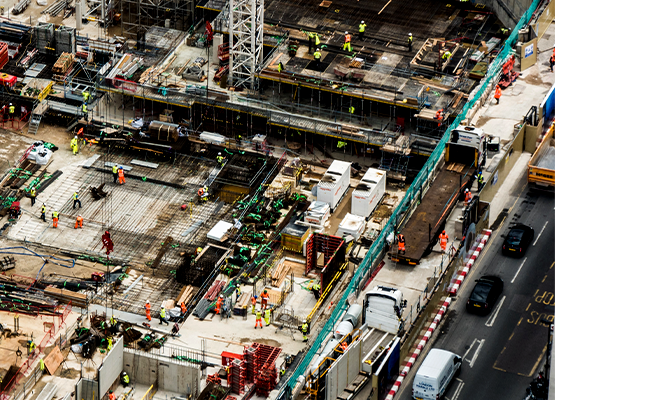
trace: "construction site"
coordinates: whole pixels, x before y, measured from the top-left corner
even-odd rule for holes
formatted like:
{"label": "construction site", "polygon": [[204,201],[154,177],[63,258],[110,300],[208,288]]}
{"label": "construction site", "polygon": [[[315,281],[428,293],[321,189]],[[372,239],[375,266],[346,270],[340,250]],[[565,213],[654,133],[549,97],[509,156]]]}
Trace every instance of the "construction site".
{"label": "construction site", "polygon": [[[5,400],[52,400],[74,395],[77,400],[156,399],[245,400],[252,398],[383,399],[416,335],[413,331],[437,291],[445,291],[480,240],[491,217],[488,199],[498,188],[494,174],[513,152],[533,151],[554,119],[539,102],[525,105],[515,130],[470,122],[498,86],[506,90],[527,69],[535,65],[544,32],[553,32],[554,0],[517,3],[517,15],[503,3],[334,1],[232,0],[22,0],[16,3],[0,1],[1,159],[7,161],[0,183],[0,312],[2,352],[0,396]],[[383,269],[404,275],[390,282],[379,274]],[[442,230],[450,235],[448,249],[438,241]],[[544,81],[538,96],[553,90],[553,82]],[[399,248],[397,234],[407,237],[407,250]]]}

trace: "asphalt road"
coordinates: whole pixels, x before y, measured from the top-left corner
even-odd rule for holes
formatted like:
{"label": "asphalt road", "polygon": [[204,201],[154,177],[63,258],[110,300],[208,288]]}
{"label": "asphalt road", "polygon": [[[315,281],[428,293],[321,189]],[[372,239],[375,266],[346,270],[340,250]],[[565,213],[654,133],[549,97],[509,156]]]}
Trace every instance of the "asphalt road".
{"label": "asphalt road", "polygon": [[[446,349],[463,357],[462,371],[446,390],[444,397],[449,400],[513,399],[524,398],[526,387],[543,365],[548,333],[548,328],[540,322],[547,318],[553,320],[555,300],[554,296],[555,280],[554,256],[555,246],[554,195],[535,192],[525,187],[500,228],[494,232],[490,241],[465,280],[441,327],[441,333],[431,347]],[[466,313],[465,306],[475,280],[484,275],[498,275],[504,282],[504,290],[490,315],[482,316]],[[534,241],[522,258],[510,258],[501,254],[501,246],[510,226],[518,222],[532,226],[535,230]],[[422,360],[420,360],[408,375],[398,393],[398,399],[411,399],[413,378]]]}

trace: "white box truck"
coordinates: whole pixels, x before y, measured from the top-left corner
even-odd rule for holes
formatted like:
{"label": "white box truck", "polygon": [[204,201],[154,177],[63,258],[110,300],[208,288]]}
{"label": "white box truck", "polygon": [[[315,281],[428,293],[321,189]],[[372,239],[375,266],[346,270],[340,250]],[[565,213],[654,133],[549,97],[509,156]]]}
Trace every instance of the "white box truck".
{"label": "white box truck", "polygon": [[412,397],[416,400],[438,400],[443,398],[443,394],[457,372],[461,369],[462,359],[460,356],[449,351],[441,349],[431,349],[415,375],[412,387]]}
{"label": "white box truck", "polygon": [[350,182],[351,163],[335,160],[326,171],[317,186],[317,201],[321,201],[329,204],[332,213],[334,211],[349,188]]}
{"label": "white box truck", "polygon": [[375,168],[369,168],[352,194],[351,213],[357,215],[367,218],[371,215],[381,200],[385,193],[386,187],[386,172]]}

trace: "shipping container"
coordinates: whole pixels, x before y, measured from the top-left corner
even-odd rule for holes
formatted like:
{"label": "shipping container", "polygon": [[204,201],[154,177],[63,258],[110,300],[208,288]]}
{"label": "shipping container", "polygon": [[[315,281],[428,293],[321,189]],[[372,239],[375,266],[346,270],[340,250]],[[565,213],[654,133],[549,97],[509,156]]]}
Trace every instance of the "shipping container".
{"label": "shipping container", "polygon": [[386,172],[375,168],[369,168],[352,194],[351,213],[355,215],[361,216],[366,218],[370,216],[380,202],[385,193],[386,187]]}
{"label": "shipping container", "polygon": [[340,237],[347,236],[353,236],[357,240],[359,239],[366,227],[366,222],[364,217],[355,215],[349,213],[345,215],[338,228],[336,235]]}
{"label": "shipping container", "polygon": [[350,177],[351,163],[335,160],[328,169],[317,186],[317,201],[321,201],[329,204],[332,213],[334,211],[349,188],[350,182]]}

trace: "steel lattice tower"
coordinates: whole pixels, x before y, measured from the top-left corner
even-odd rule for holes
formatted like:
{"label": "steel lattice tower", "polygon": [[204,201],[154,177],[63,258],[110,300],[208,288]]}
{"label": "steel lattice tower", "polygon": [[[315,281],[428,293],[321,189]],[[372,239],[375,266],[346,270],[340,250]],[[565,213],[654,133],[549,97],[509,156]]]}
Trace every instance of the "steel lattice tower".
{"label": "steel lattice tower", "polygon": [[229,83],[233,86],[244,86],[252,89],[254,84],[254,78],[256,70],[263,60],[263,30],[264,0],[229,0],[229,18],[230,46],[229,69]]}

